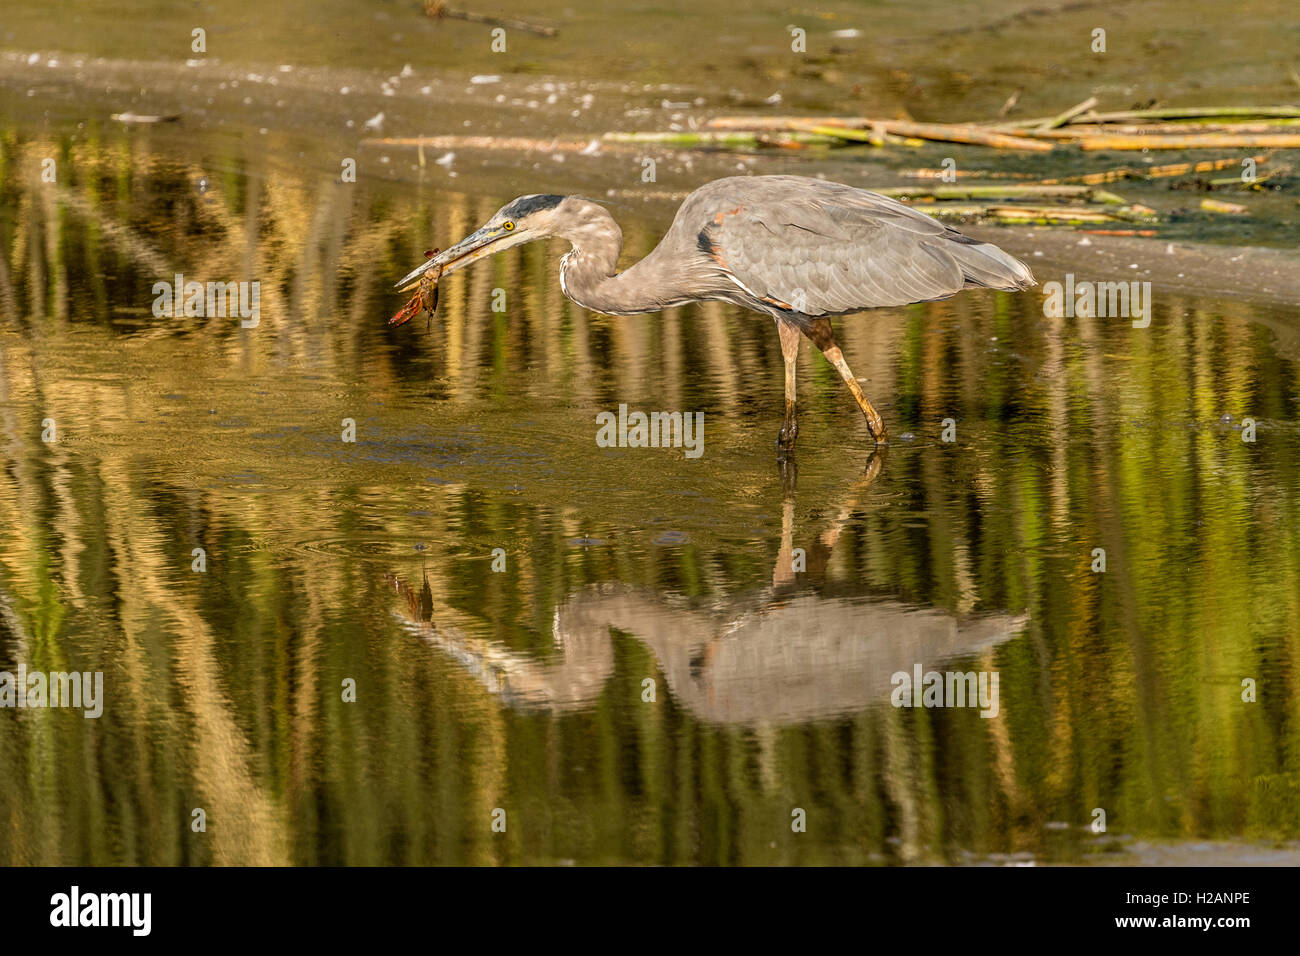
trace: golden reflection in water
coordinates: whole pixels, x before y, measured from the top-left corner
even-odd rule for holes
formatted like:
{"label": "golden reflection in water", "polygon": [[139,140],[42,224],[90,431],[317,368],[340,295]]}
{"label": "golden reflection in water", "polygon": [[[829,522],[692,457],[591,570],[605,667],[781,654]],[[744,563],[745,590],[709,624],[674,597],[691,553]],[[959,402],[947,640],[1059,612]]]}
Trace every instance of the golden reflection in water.
{"label": "golden reflection in water", "polygon": [[[591,707],[614,672],[612,630],[636,635],[653,654],[673,698],[700,721],[764,726],[804,722],[851,714],[890,698],[891,676],[920,662],[931,665],[984,652],[1015,635],[1027,623],[1027,615],[985,614],[962,621],[935,608],[884,600],[826,597],[802,586],[822,577],[834,546],[856,502],[846,503],[815,541],[811,554],[794,558],[794,481],[790,479],[783,508],[781,538],[771,586],[731,597],[711,608],[692,608],[671,595],[618,585],[587,586],[567,596],[556,610],[551,635],[560,659],[548,663],[475,635],[482,623],[460,626],[442,621],[426,569],[418,587],[389,574],[387,580],[406,601],[404,620],[413,632],[473,673],[487,689],[513,705],[565,712]],[[865,489],[880,472],[884,458],[873,451],[860,485]]]}
{"label": "golden reflection in water", "polygon": [[[1045,319],[1035,296],[980,295],[844,320],[843,348],[900,435],[877,471],[868,471],[867,433],[829,366],[805,353],[799,493],[785,491],[770,448],[780,416],[780,354],[766,322],[715,303],[629,320],[591,315],[561,298],[553,247],[529,246],[448,280],[437,322],[389,333],[390,281],[436,241],[465,234],[509,197],[422,192],[416,197],[311,180],[239,154],[184,159],[151,150],[149,137],[57,142],[2,136],[0,148],[0,668],[103,670],[109,701],[98,721],[56,709],[0,712],[0,863],[957,862],[1000,852],[1089,861],[1133,838],[1295,840],[1300,612],[1296,356],[1270,329],[1286,319],[1243,303],[1160,297],[1149,331],[1099,319]],[[1000,671],[1001,715],[888,707],[888,675],[914,661]],[[706,412],[706,456],[596,449],[593,415],[619,404]],[[255,331],[223,318],[154,319],[151,286],[179,271],[196,279],[261,281],[262,323]],[[646,253],[663,227],[620,208],[630,258]],[[427,572],[430,604],[404,625],[394,580],[421,589]],[[1247,445],[1220,415],[1256,417],[1261,440]],[[57,185],[39,181],[41,157],[69,156]],[[1111,835],[1088,832],[1093,807],[1107,808]],[[794,547],[808,551],[810,576],[787,572]],[[790,833],[791,807],[808,810],[809,832]],[[490,832],[492,808],[508,808],[509,832]],[[958,421],[957,443],[938,441],[940,419]],[[1241,703],[1242,678],[1258,682],[1258,703]],[[342,419],[357,421],[358,442],[339,442]],[[1107,573],[1089,571],[1092,549],[1106,549]],[[191,572],[192,548],[207,550],[208,572]],[[207,810],[208,832],[189,830],[193,808]],[[489,310],[494,288],[507,290],[508,313]],[[656,705],[641,702],[644,678],[658,680]],[[507,573],[488,570],[496,547],[507,552]],[[341,702],[344,679],[357,680],[357,703]]]}

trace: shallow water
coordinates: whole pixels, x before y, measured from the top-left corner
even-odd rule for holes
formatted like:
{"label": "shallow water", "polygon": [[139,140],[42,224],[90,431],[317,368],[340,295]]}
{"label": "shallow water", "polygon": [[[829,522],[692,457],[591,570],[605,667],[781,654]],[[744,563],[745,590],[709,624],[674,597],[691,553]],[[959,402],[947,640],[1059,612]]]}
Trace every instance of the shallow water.
{"label": "shallow water", "polygon": [[[1057,77],[1057,54],[1025,42],[1033,17],[925,42],[935,18],[925,5],[881,4],[876,52],[794,76],[754,36],[788,23],[788,10],[755,6],[731,42],[686,29],[700,62],[719,49],[717,69],[684,75],[661,9],[627,11],[645,31],[637,48],[599,43],[601,25],[544,3],[511,11],[563,24],[553,49],[536,40],[496,85],[426,77],[420,51],[460,74],[494,70],[442,25],[393,26],[393,10],[352,21],[350,5],[312,4],[312,19],[212,33],[241,52],[210,68],[225,85],[179,123],[124,129],[104,120],[110,111],[161,112],[209,74],[41,56],[41,82],[0,60],[0,670],[103,672],[103,713],[0,707],[0,864],[140,864],[1294,862],[1300,835],[1300,514],[1300,331],[1291,307],[1159,289],[1149,329],[1118,319],[1044,318],[1042,295],[982,292],[840,320],[843,351],[895,436],[879,453],[832,367],[804,350],[799,369],[802,414],[797,465],[781,468],[773,451],[782,409],[780,351],[769,320],[715,303],[622,319],[589,314],[560,295],[557,243],[524,246],[445,280],[437,319],[387,328],[403,299],[388,290],[429,248],[459,239],[514,195],[543,188],[617,196],[627,262],[649,252],[672,216],[672,199],[632,200],[641,167],[616,156],[458,155],[445,167],[400,151],[358,150],[364,120],[383,108],[388,136],[447,131],[463,120],[500,135],[531,115],[544,132],[666,127],[679,94],[714,106],[760,104],[775,83],[798,108],[910,108],[919,119],[990,114],[1026,74],[1055,78],[1026,92],[1025,110],[1048,111],[1086,96],[1095,77]],[[55,27],[44,8],[7,12],[0,45],[159,61],[190,18],[142,2],[109,15],[91,7]],[[1168,81],[1203,102],[1270,98],[1282,81],[1245,55],[1269,24],[1206,5],[1203,19],[1165,38],[1189,57],[1220,36],[1214,97]],[[704,450],[600,448],[596,415],[619,407],[703,413]],[[180,273],[196,281],[259,280],[260,323],[225,317],[154,317],[154,285]],[[892,707],[895,674],[923,670],[998,674],[996,709]],[[667,195],[730,171],[818,171],[854,182],[849,161],[694,156],[663,163],[655,190]],[[230,88],[236,58],[295,66]],[[1135,56],[1120,60],[1119,79],[1183,75]],[[378,82],[414,59],[417,76],[388,98]],[[1072,267],[1059,253],[1031,263],[1044,282]],[[360,181],[339,183],[339,157],[356,155]],[[279,34],[304,29],[292,58]],[[570,66],[581,82],[544,85]]]}
{"label": "shallow water", "polygon": [[[800,367],[803,414],[797,472],[779,469],[772,448],[781,408],[779,347],[767,321],[715,303],[630,319],[591,315],[560,296],[554,246],[527,246],[445,280],[437,320],[385,327],[401,300],[387,290],[429,244],[456,239],[510,197],[401,185],[348,185],[288,173],[257,153],[158,150],[142,137],[76,144],[74,179],[47,190],[38,181],[46,143],[19,139],[4,146],[0,357],[0,669],[103,671],[105,712],[0,709],[0,861],[7,863],[893,862],[1122,859],[1127,845],[1294,840],[1300,827],[1295,791],[1300,571],[1298,365],[1264,323],[1289,320],[1245,303],[1158,296],[1150,329],[1110,319],[1044,319],[1040,295],[985,293],[843,320],[844,351],[897,437],[879,456],[831,367],[804,352]],[[201,279],[251,273],[263,282],[259,326],[224,318],[154,318],[152,285],[176,271]],[[704,413],[704,450],[598,448],[595,414],[619,406]],[[998,711],[891,707],[891,677],[914,666],[999,673]],[[666,220],[620,208],[630,257],[649,250]],[[1107,834],[1089,831],[1095,807],[1107,811]],[[207,833],[188,829],[194,807],[206,810]],[[1258,703],[1241,702],[1243,678],[1257,682]],[[1242,417],[1256,419],[1257,442],[1242,442]],[[793,809],[807,811],[807,833],[791,832]],[[807,569],[791,573],[791,548],[804,548]],[[507,833],[491,832],[493,809],[506,810]],[[1093,548],[1106,549],[1106,573],[1093,573]]]}

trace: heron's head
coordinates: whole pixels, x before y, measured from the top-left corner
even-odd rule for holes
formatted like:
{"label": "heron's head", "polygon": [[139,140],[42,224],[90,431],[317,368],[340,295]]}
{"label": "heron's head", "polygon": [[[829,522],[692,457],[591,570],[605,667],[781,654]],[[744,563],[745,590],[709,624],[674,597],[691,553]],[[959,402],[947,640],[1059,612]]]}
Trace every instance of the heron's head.
{"label": "heron's head", "polygon": [[593,204],[579,198],[545,194],[520,196],[502,207],[481,227],[469,236],[435,256],[407,275],[395,285],[399,292],[414,288],[423,274],[436,267],[441,267],[441,274],[446,275],[483,258],[527,242],[559,234],[557,230],[581,216],[583,207]]}

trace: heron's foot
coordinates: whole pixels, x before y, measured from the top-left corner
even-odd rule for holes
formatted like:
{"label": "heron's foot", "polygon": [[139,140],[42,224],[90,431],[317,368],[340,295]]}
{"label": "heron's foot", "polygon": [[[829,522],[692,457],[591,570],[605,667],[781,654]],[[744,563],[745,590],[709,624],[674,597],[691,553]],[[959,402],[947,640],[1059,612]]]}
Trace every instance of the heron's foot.
{"label": "heron's foot", "polygon": [[788,402],[781,429],[776,442],[778,450],[783,455],[793,453],[798,433],[798,425],[797,414],[793,405]]}
{"label": "heron's foot", "polygon": [[853,388],[851,383],[851,389],[867,421],[868,430],[877,446],[888,444],[888,432],[881,416],[861,392],[859,388]]}
{"label": "heron's foot", "polygon": [[786,422],[782,427],[778,436],[776,443],[778,450],[789,453],[794,451],[798,432],[797,423],[792,423]]}

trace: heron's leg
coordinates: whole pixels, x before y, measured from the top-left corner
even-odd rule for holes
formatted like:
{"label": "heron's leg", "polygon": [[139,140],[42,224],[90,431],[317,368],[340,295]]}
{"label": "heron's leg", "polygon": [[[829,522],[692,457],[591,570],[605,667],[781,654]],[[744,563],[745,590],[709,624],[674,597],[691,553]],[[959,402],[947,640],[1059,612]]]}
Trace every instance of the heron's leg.
{"label": "heron's leg", "polygon": [[777,317],[776,321],[784,360],[785,406],[783,422],[777,443],[779,449],[784,452],[793,451],[798,432],[796,374],[797,359],[800,340],[800,332],[798,326]]}
{"label": "heron's leg", "polygon": [[830,320],[823,317],[812,320],[805,332],[838,371],[867,420],[869,431],[877,444],[887,443],[887,432],[883,420],[864,394],[835,340]]}

